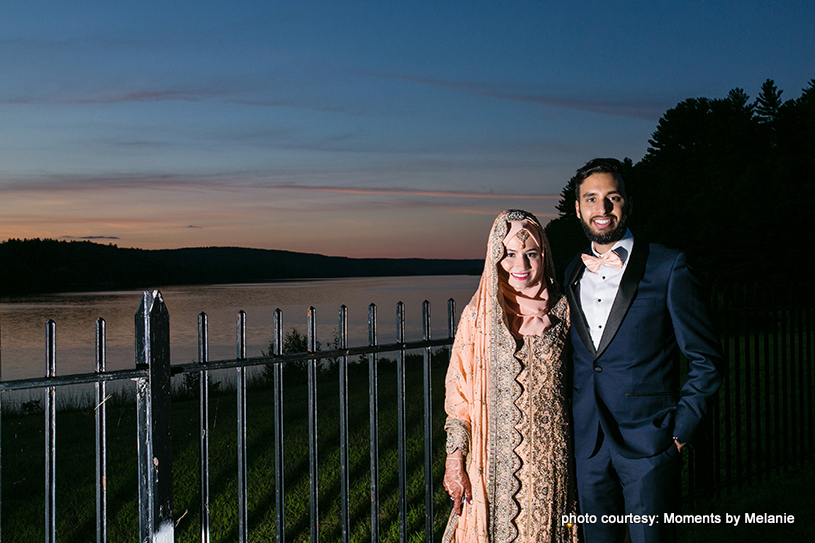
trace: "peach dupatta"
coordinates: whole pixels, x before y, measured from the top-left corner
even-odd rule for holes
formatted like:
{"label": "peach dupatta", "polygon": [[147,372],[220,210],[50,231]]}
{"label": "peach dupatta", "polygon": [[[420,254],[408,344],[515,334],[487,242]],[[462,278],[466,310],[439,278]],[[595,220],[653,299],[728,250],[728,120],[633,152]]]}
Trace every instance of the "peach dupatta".
{"label": "peach dupatta", "polygon": [[[445,426],[448,435],[447,454],[461,448],[467,460],[467,471],[472,487],[472,502],[464,504],[461,517],[452,514],[443,541],[490,543],[491,516],[488,489],[491,485],[490,444],[497,442],[490,424],[490,364],[506,367],[511,364],[518,345],[508,324],[498,266],[505,253],[504,241],[515,221],[523,221],[542,232],[539,222],[533,215],[522,211],[511,210],[503,212],[496,218],[489,237],[484,270],[477,291],[462,313],[452,350],[446,380],[445,410],[448,416]],[[554,269],[548,245],[541,233],[545,263],[543,282],[545,290],[556,291],[553,279]]]}

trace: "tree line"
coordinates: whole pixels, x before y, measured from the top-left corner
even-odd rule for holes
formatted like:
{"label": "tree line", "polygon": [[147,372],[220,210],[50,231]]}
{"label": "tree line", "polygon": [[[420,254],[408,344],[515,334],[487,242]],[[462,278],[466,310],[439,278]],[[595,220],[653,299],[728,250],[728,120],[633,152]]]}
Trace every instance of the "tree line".
{"label": "tree line", "polygon": [[[815,79],[809,81],[798,98],[785,100],[772,79],[766,79],[754,101],[742,88],[734,88],[723,98],[690,98],[679,103],[660,118],[644,157],[637,164],[625,158],[628,181],[627,190],[634,207],[629,224],[636,236],[686,251],[697,269],[712,282],[765,281],[800,279],[797,265],[813,241],[807,202],[815,189],[810,163],[815,156]],[[560,266],[572,255],[588,246],[574,212],[573,178],[562,191],[558,210],[561,216],[546,225],[555,258]]]}
{"label": "tree line", "polygon": [[118,247],[112,244],[105,245],[86,241],[67,241],[48,239],[10,239],[0,244],[0,295],[30,294],[35,293],[120,289],[150,289],[173,285],[256,283],[293,279],[353,277],[466,274],[480,273],[484,260],[396,259],[347,258],[297,252],[231,247],[214,247],[154,250]]}

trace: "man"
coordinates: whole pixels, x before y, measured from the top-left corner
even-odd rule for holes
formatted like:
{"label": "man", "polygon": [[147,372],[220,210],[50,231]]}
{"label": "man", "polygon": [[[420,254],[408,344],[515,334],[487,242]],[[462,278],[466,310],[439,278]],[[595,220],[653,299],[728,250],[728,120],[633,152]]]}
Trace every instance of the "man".
{"label": "man", "polygon": [[[632,207],[625,190],[622,164],[614,159],[594,159],[578,170],[575,178],[576,214],[591,244],[591,250],[570,262],[566,270],[566,289],[571,308],[571,336],[573,347],[573,408],[578,495],[581,514],[597,516],[597,523],[583,523],[586,543],[623,541],[627,525],[633,543],[675,541],[675,527],[665,522],[663,513],[678,510],[681,491],[679,480],[682,446],[690,442],[722,378],[722,353],[705,307],[683,253],[633,237],[626,225]],[[690,360],[688,378],[680,390],[677,348]],[[625,515],[656,515],[653,519],[632,518]]]}

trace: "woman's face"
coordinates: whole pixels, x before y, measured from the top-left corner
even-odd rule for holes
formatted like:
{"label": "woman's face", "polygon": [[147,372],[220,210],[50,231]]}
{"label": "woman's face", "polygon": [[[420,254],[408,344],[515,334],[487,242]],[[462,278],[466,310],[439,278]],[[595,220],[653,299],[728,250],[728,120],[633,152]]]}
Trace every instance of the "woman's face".
{"label": "woman's face", "polygon": [[531,236],[527,236],[523,242],[516,236],[507,243],[505,256],[500,260],[500,268],[506,272],[505,277],[510,287],[517,291],[525,289],[535,285],[541,281],[543,273],[543,256],[540,249]]}

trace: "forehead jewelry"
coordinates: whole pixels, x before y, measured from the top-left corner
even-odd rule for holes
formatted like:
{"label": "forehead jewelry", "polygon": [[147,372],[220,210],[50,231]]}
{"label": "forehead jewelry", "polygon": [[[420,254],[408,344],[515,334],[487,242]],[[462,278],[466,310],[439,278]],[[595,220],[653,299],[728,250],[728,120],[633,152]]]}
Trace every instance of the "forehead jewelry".
{"label": "forehead jewelry", "polygon": [[522,243],[520,244],[524,244],[529,237],[530,235],[528,231],[524,229],[518,231],[518,233],[514,236]]}

